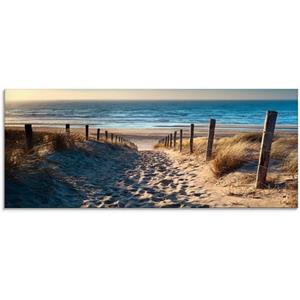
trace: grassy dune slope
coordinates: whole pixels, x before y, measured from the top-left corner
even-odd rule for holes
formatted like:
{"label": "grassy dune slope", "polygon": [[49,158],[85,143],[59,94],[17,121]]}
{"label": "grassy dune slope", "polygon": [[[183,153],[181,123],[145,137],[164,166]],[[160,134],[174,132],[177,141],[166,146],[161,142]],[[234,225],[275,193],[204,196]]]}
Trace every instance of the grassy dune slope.
{"label": "grassy dune slope", "polygon": [[[176,153],[176,159],[184,159],[180,157],[188,157],[199,165],[201,170],[206,170],[202,172],[203,180],[206,180],[207,184],[211,183],[214,188],[222,187],[222,195],[236,196],[242,206],[241,200],[251,196],[261,198],[270,196],[275,197],[279,196],[287,199],[287,204],[282,199],[282,206],[297,207],[297,188],[298,166],[298,140],[297,135],[293,134],[287,135],[275,135],[271,151],[271,157],[267,179],[267,189],[263,191],[256,191],[254,188],[262,135],[258,133],[242,133],[235,136],[215,138],[213,152],[213,156],[211,162],[205,162],[205,155],[207,144],[207,137],[199,137],[194,139],[194,155],[189,155],[189,139],[183,139],[183,150],[181,154]],[[165,149],[160,145],[156,145],[157,149]]]}
{"label": "grassy dune slope", "polygon": [[122,171],[122,167],[114,169],[117,166],[122,164],[122,160],[134,160],[136,151],[134,145],[128,143],[127,145],[107,143],[103,141],[98,142],[94,141],[85,141],[81,135],[69,135],[56,133],[42,132],[34,132],[33,149],[27,150],[24,132],[17,130],[6,130],[5,135],[5,207],[80,207],[85,199],[89,198],[88,193],[93,193],[101,183],[101,176],[111,177],[112,172],[117,173]]}

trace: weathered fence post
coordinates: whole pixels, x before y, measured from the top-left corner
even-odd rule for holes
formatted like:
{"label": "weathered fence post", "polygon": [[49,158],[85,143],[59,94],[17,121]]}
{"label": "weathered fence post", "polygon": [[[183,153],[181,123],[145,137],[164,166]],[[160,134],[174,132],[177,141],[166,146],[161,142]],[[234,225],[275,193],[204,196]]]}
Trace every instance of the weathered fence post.
{"label": "weathered fence post", "polygon": [[86,139],[87,141],[89,137],[89,125],[85,125]]}
{"label": "weathered fence post", "polygon": [[177,135],[177,131],[174,131],[174,149],[176,149]]}
{"label": "weathered fence post", "polygon": [[183,131],[184,130],[180,129],[180,134],[179,149],[181,153],[182,151],[182,147],[183,135]]}
{"label": "weathered fence post", "polygon": [[214,119],[210,119],[208,135],[207,146],[206,157],[206,161],[210,160],[212,156],[213,145],[215,130],[216,120]]}
{"label": "weathered fence post", "polygon": [[169,146],[169,135],[167,135],[167,149]]}
{"label": "weathered fence post", "polygon": [[265,186],[267,173],[269,162],[272,143],[275,127],[277,116],[277,112],[275,111],[267,111],[266,114],[263,132],[261,146],[259,159],[256,180],[256,188],[262,188]]}
{"label": "weathered fence post", "polygon": [[108,131],[106,129],[105,134],[105,139],[107,142],[108,138]]}
{"label": "weathered fence post", "polygon": [[115,143],[117,143],[118,139],[118,137],[119,136],[115,135]]}
{"label": "weathered fence post", "polygon": [[190,152],[192,155],[193,151],[193,146],[194,132],[194,124],[191,124],[190,131]]}
{"label": "weathered fence post", "polygon": [[174,147],[173,146],[173,135],[171,132],[170,137],[170,148]]}
{"label": "weathered fence post", "polygon": [[112,132],[111,135],[111,142],[113,143],[114,134]]}
{"label": "weathered fence post", "polygon": [[100,129],[97,129],[97,141],[99,141],[100,137]]}
{"label": "weathered fence post", "polygon": [[165,137],[164,140],[164,146],[167,147],[167,137]]}
{"label": "weathered fence post", "polygon": [[66,124],[66,133],[69,134],[70,134],[70,124]]}
{"label": "weathered fence post", "polygon": [[33,147],[33,138],[32,125],[30,124],[25,124],[25,133],[27,148],[30,149]]}

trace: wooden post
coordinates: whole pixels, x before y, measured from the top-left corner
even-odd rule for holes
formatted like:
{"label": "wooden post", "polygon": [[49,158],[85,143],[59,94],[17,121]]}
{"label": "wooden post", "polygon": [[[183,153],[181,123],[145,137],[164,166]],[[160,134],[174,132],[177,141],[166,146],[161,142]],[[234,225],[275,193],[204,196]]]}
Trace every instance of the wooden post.
{"label": "wooden post", "polygon": [[177,131],[174,131],[174,149],[176,149],[177,135]]}
{"label": "wooden post", "polygon": [[69,134],[70,134],[70,124],[66,124],[66,133]]}
{"label": "wooden post", "polygon": [[112,132],[111,135],[111,142],[113,143],[114,134]]}
{"label": "wooden post", "polygon": [[31,149],[33,146],[33,138],[32,125],[30,124],[25,124],[25,135],[26,139],[27,149]]}
{"label": "wooden post", "polygon": [[183,131],[184,130],[180,129],[180,141],[179,148],[180,152],[182,152],[182,148],[183,136]]}
{"label": "wooden post", "polygon": [[264,187],[266,183],[266,179],[270,156],[271,149],[272,143],[275,127],[277,116],[277,112],[275,111],[267,111],[266,114],[263,132],[261,146],[259,159],[256,180],[256,188],[262,188]]}
{"label": "wooden post", "polygon": [[165,137],[164,140],[164,146],[167,147],[167,137]]}
{"label": "wooden post", "polygon": [[210,160],[212,156],[213,143],[214,139],[215,130],[216,120],[214,119],[210,119],[208,135],[207,147],[206,156],[206,161]]}
{"label": "wooden post", "polygon": [[193,151],[193,146],[194,132],[194,124],[191,124],[190,131],[190,152],[192,155]]}
{"label": "wooden post", "polygon": [[105,134],[105,138],[107,142],[108,139],[108,131],[106,129]]}
{"label": "wooden post", "polygon": [[86,139],[87,141],[89,137],[89,125],[85,125]]}
{"label": "wooden post", "polygon": [[168,134],[167,139],[167,146],[169,149],[170,145],[170,136]]}
{"label": "wooden post", "polygon": [[171,132],[170,137],[170,148],[174,147],[173,146],[173,135]]}
{"label": "wooden post", "polygon": [[100,129],[97,129],[97,141],[99,141],[100,137]]}

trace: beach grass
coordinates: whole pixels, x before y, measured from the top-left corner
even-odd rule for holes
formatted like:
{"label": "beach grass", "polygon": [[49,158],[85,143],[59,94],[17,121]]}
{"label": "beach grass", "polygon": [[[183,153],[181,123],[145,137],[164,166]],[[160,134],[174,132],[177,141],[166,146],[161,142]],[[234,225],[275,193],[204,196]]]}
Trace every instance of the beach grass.
{"label": "beach grass", "polygon": [[[252,132],[254,133],[244,133],[238,134],[228,137],[215,138],[212,159],[209,163],[213,174],[217,179],[236,170],[248,164],[257,165],[258,161],[262,137],[261,133]],[[281,171],[291,175],[296,175],[298,171],[298,139],[296,135],[289,135],[285,136],[275,135],[271,151],[271,161],[275,160]],[[194,139],[194,149],[193,156],[197,159],[204,159],[207,145],[207,137],[198,137]],[[182,155],[190,155],[189,139],[183,139],[183,144]],[[156,149],[164,148],[164,146],[159,144],[155,145]],[[178,145],[176,149],[178,151]]]}
{"label": "beach grass", "polygon": [[[42,151],[59,151],[74,150],[78,147],[78,143],[81,143],[85,141],[85,138],[83,134],[75,133],[70,134],[47,131],[36,131],[33,135],[32,148],[28,149],[26,142],[25,132],[23,130],[5,129],[5,171],[8,172],[16,168],[24,163],[29,155],[33,155],[37,154]],[[136,146],[131,142],[127,142],[123,144],[119,143],[113,143],[112,151],[115,147],[124,147],[136,150]],[[99,142],[111,144],[110,139],[106,142],[102,140]],[[94,141],[96,139],[91,139]]]}

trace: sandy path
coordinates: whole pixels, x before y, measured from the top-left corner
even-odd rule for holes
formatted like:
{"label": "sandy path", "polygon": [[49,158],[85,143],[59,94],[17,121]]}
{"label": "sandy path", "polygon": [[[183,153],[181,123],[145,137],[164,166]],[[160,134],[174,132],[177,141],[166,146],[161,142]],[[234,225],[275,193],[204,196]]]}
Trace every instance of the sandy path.
{"label": "sandy path", "polygon": [[93,187],[92,190],[97,190],[92,192],[89,185],[88,199],[83,202],[83,207],[145,207],[143,208],[154,207],[168,208],[177,207],[204,207],[194,198],[200,199],[205,194],[194,187],[190,177],[194,174],[185,175],[178,166],[176,167],[173,162],[166,153],[158,151],[139,151],[133,160],[124,160],[117,163],[118,167],[114,171],[108,178],[103,174],[109,174],[102,169],[99,175],[102,179],[100,184]]}
{"label": "sandy path", "polygon": [[138,154],[138,160],[136,166],[132,169],[126,172],[124,181],[120,183],[121,188],[126,188],[130,191],[131,195],[129,199],[125,199],[125,207],[137,206],[142,207],[201,207],[203,206],[199,203],[194,202],[195,198],[199,199],[205,195],[200,190],[198,186],[197,190],[192,188],[196,187],[190,177],[194,175],[191,174],[187,175],[182,171],[180,170],[179,166],[175,166],[173,162],[166,153],[158,151],[140,151]]}
{"label": "sandy path", "polygon": [[200,203],[205,194],[195,183],[194,179],[195,175],[190,167],[187,174],[175,160],[170,159],[169,153],[154,150],[148,151],[137,151],[109,144],[90,141],[80,143],[77,150],[43,153],[41,157],[33,157],[28,159],[25,165],[12,176],[7,176],[6,185],[6,207],[96,207],[100,208],[111,207],[209,207]]}

